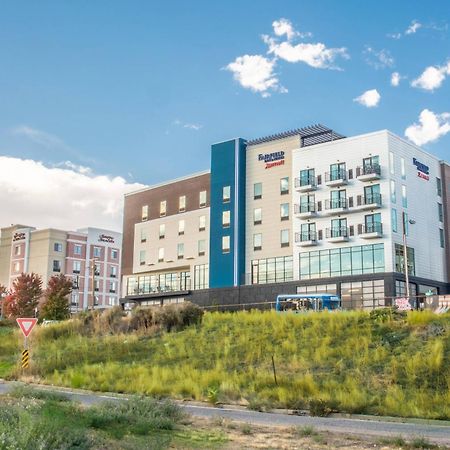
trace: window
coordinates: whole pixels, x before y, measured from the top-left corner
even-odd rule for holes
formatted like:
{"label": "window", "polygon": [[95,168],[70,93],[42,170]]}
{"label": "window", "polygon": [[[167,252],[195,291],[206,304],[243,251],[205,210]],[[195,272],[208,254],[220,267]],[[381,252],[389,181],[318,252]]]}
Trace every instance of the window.
{"label": "window", "polygon": [[[395,268],[396,272],[403,273],[405,272],[404,255],[403,246],[399,244],[395,244]],[[415,256],[413,248],[407,247],[407,253],[408,271],[409,275],[415,275]]]}
{"label": "window", "polygon": [[111,258],[114,259],[118,259],[118,250],[116,249],[111,249]]}
{"label": "window", "polygon": [[406,186],[404,185],[402,185],[402,205],[405,209],[408,205],[407,200]]}
{"label": "window", "polygon": [[440,203],[436,204],[438,205],[438,217],[440,222],[443,222],[443,205]]}
{"label": "window", "polygon": [[304,195],[300,196],[300,201],[299,210],[298,212],[302,213],[311,212],[315,212],[316,210],[315,199],[315,195],[313,194],[307,194],[309,195]]}
{"label": "window", "polygon": [[396,185],[394,180],[392,180],[391,179],[390,184],[391,202],[394,203],[396,203]]}
{"label": "window", "polygon": [[203,239],[198,241],[198,256],[204,256],[206,252],[206,240]]}
{"label": "window", "polygon": [[[98,292],[99,290],[100,283],[98,279],[95,279],[94,282],[94,291]],[[94,302],[95,305],[99,304],[98,303],[98,297],[95,297]]]}
{"label": "window", "polygon": [[111,281],[113,282],[110,282],[110,287],[109,292],[112,293],[116,293],[117,287],[117,283],[115,281]]}
{"label": "window", "polygon": [[391,150],[389,153],[390,172],[393,176],[395,173],[394,156],[394,154]]}
{"label": "window", "polygon": [[14,268],[14,272],[16,272],[16,273],[20,271],[20,264],[19,262],[15,262],[13,268]]}
{"label": "window", "polygon": [[109,306],[114,306],[116,303],[116,299],[113,297],[109,296],[108,298],[108,302]]}
{"label": "window", "polygon": [[79,244],[74,244],[74,254],[77,255],[81,255],[82,253],[82,246]]}
{"label": "window", "polygon": [[21,254],[21,247],[22,246],[18,245],[16,247],[15,245],[14,251],[14,255],[16,256],[20,256]]}
{"label": "window", "polygon": [[394,208],[392,208],[391,211],[391,217],[392,231],[394,232],[398,232],[398,227],[397,214],[397,210]]}
{"label": "window", "polygon": [[203,215],[199,217],[199,231],[204,231],[206,228],[206,217],[207,216]]}
{"label": "window", "polygon": [[257,225],[262,223],[262,208],[255,208],[254,211],[254,225]]}
{"label": "window", "polygon": [[[406,295],[406,285],[405,281],[396,280],[395,283],[395,292],[397,297],[405,297]],[[411,297],[415,297],[417,294],[417,287],[415,283],[409,283],[410,298]]]}
{"label": "window", "polygon": [[330,192],[330,202],[329,209],[346,208],[347,206],[346,190],[336,190]]}
{"label": "window", "polygon": [[285,229],[280,231],[280,239],[281,247],[289,247],[289,229]]}
{"label": "window", "polygon": [[224,186],[223,189],[223,202],[226,203],[230,202],[231,191],[231,187],[229,186]]}
{"label": "window", "polygon": [[53,260],[53,272],[60,272],[61,270],[61,262],[58,260]]}
{"label": "window", "polygon": [[403,225],[403,229],[406,236],[408,236],[409,232],[409,223],[408,214],[404,212],[402,214]]}
{"label": "window", "polygon": [[199,194],[199,207],[204,207],[206,206],[207,196],[207,192],[205,191],[201,191]]}
{"label": "window", "polygon": [[81,270],[81,261],[73,261],[73,273],[78,274],[80,274]]}
{"label": "window", "polygon": [[54,243],[54,251],[57,252],[62,252],[63,247],[62,244],[63,243]]}
{"label": "window", "polygon": [[146,252],[145,250],[141,250],[139,254],[139,257],[140,265],[145,265],[146,259]]}
{"label": "window", "polygon": [[110,269],[110,277],[112,278],[116,278],[117,276],[117,266],[111,266]]}
{"label": "window", "polygon": [[183,219],[178,222],[178,235],[184,235],[185,231],[185,220]]}
{"label": "window", "polygon": [[334,181],[344,179],[346,179],[346,164],[344,163],[336,163],[330,165],[330,168],[329,181]]}
{"label": "window", "polygon": [[257,251],[262,249],[262,234],[260,233],[258,233],[253,235],[253,245],[254,251]]}
{"label": "window", "polygon": [[222,224],[224,228],[228,228],[230,225],[230,211],[223,211],[222,214]]}
{"label": "window", "polygon": [[147,231],[143,228],[141,228],[140,233],[140,239],[141,243],[145,243],[147,240]]}
{"label": "window", "polygon": [[184,195],[179,197],[179,212],[184,212],[186,209],[186,196]]}
{"label": "window", "polygon": [[299,253],[300,262],[300,280],[319,278],[376,273],[381,273],[385,271],[384,252],[384,244],[375,244],[371,245],[346,247],[341,248]]}
{"label": "window", "polygon": [[209,288],[209,264],[204,264],[202,265],[198,265],[194,266],[194,289],[205,289]]}
{"label": "window", "polygon": [[439,229],[440,243],[441,248],[445,248],[445,240],[444,231],[443,229]]}
{"label": "window", "polygon": [[442,183],[440,178],[436,178],[436,184],[437,194],[438,196],[442,196]]}
{"label": "window", "polygon": [[95,264],[94,262],[94,274],[95,276],[99,276],[100,274],[100,266],[99,264]]}
{"label": "window", "polygon": [[179,259],[183,259],[184,257],[184,243],[178,243],[177,246],[177,258]]}
{"label": "window", "polygon": [[[72,291],[71,296],[71,306],[78,306],[79,300],[79,293],[77,292]],[[77,289],[79,288],[75,288],[73,289]]]}
{"label": "window", "polygon": [[384,280],[370,280],[366,281],[361,281],[341,283],[341,293],[342,307],[345,309],[368,309],[372,310],[373,308],[385,306],[385,299]]}
{"label": "window", "polygon": [[372,156],[365,158],[363,158],[363,174],[365,174],[380,173],[379,158],[378,154],[377,156]]}
{"label": "window", "polygon": [[348,235],[347,220],[346,218],[339,218],[337,219],[332,219],[331,222],[331,227],[330,232],[327,236],[333,238],[336,237],[347,237]]}
{"label": "window", "polygon": [[230,236],[223,236],[222,239],[222,253],[229,253],[230,251]]}
{"label": "window", "polygon": [[365,216],[364,225],[364,232],[367,233],[372,233],[376,232],[381,233],[382,231],[381,214],[379,213],[375,213],[377,214],[370,214]]}
{"label": "window", "polygon": [[401,161],[401,177],[404,181],[406,178],[406,173],[405,160],[402,156]]}
{"label": "window", "polygon": [[299,184],[300,187],[304,186],[315,185],[315,170],[313,169],[306,169],[300,171]]}
{"label": "window", "polygon": [[282,257],[262,259],[252,261],[251,274],[251,284],[262,284],[279,282],[292,281],[293,279],[293,256],[285,256],[287,257]]}
{"label": "window", "polygon": [[300,236],[299,235],[300,242],[311,241],[315,241],[317,240],[316,229],[316,224],[312,222],[301,223]]}
{"label": "window", "polygon": [[158,262],[163,262],[164,260],[164,248],[159,248],[158,251]]}
{"label": "window", "polygon": [[95,258],[99,258],[101,255],[101,248],[99,247],[94,247],[93,250],[93,255]]}
{"label": "window", "polygon": [[159,227],[159,239],[161,239],[165,238],[165,224],[160,224]]}
{"label": "window", "polygon": [[254,199],[261,199],[262,197],[262,183],[259,182],[254,184]]}
{"label": "window", "polygon": [[280,217],[282,221],[287,220],[289,220],[289,203],[285,203],[280,205]]}
{"label": "window", "polygon": [[375,184],[377,185],[373,185],[365,186],[364,189],[364,204],[381,204],[380,184]]}
{"label": "window", "polygon": [[289,194],[289,177],[285,177],[280,179],[280,194],[283,195]]}
{"label": "window", "polygon": [[148,205],[143,205],[141,211],[141,220],[144,221],[148,220],[148,213],[149,209]]}
{"label": "window", "polygon": [[165,216],[167,211],[167,204],[166,200],[160,202],[160,216]]}

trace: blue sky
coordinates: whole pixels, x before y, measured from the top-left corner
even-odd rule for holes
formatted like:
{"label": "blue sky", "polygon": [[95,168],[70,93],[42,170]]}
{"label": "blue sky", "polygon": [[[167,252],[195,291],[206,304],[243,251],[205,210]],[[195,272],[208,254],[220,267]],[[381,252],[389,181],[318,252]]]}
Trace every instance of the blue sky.
{"label": "blue sky", "polygon": [[[103,174],[124,177],[124,184],[136,182],[150,184],[208,168],[211,143],[238,136],[251,138],[321,122],[346,136],[387,128],[403,137],[407,128],[415,124],[419,126],[411,135],[424,142],[423,147],[444,159],[450,160],[450,5],[448,1],[262,1],[195,2],[172,1],[3,1],[0,20],[0,155],[43,162],[46,167],[60,167],[90,176]],[[390,85],[393,72],[399,72],[400,81],[397,87]],[[368,91],[366,106],[354,100]],[[259,78],[269,64],[267,78]],[[433,69],[420,78],[426,69]]]}

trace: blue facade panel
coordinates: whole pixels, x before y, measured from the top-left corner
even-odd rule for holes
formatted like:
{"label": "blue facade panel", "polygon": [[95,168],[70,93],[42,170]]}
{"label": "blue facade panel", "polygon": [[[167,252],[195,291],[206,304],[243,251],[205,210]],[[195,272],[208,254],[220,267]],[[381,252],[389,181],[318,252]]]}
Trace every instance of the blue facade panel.
{"label": "blue facade panel", "polygon": [[[211,152],[210,236],[210,277],[209,284],[211,288],[236,286],[240,284],[245,270],[245,141],[241,139],[236,139],[212,145]],[[224,253],[222,246],[222,239],[225,235],[230,237],[230,251]],[[231,187],[230,202],[223,202],[223,189],[226,185]],[[225,228],[222,223],[223,211],[230,211],[230,226]]]}

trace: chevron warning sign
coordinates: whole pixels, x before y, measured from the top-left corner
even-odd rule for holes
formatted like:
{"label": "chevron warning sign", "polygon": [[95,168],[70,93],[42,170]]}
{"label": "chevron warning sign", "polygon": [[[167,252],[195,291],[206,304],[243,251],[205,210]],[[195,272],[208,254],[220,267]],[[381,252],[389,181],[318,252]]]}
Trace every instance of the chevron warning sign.
{"label": "chevron warning sign", "polygon": [[22,351],[22,357],[21,364],[22,368],[28,368],[29,366],[29,350],[26,349]]}

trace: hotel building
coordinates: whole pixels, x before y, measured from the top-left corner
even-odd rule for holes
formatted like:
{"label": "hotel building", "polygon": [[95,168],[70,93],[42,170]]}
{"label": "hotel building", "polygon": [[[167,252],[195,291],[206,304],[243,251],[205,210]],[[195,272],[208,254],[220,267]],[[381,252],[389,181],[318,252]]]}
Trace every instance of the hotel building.
{"label": "hotel building", "polygon": [[53,275],[64,274],[73,281],[73,289],[71,295],[71,310],[75,312],[83,309],[106,308],[119,304],[121,272],[121,257],[122,237],[120,233],[94,228],[81,229],[73,232],[53,229],[36,229],[30,226],[18,225],[0,229],[0,284],[10,289],[15,279],[22,273],[36,273],[42,277],[44,290],[48,281]]}
{"label": "hotel building", "polygon": [[248,141],[239,138],[211,145],[211,170],[148,188],[125,196],[122,303],[136,302],[146,305],[189,300],[202,305],[273,302],[278,294],[317,292],[339,294],[347,308],[369,308],[391,304],[391,298],[406,295],[403,236],[406,240],[410,297],[427,293],[445,294],[450,292],[449,204],[450,198],[450,165],[386,130],[346,138],[321,124]]}

